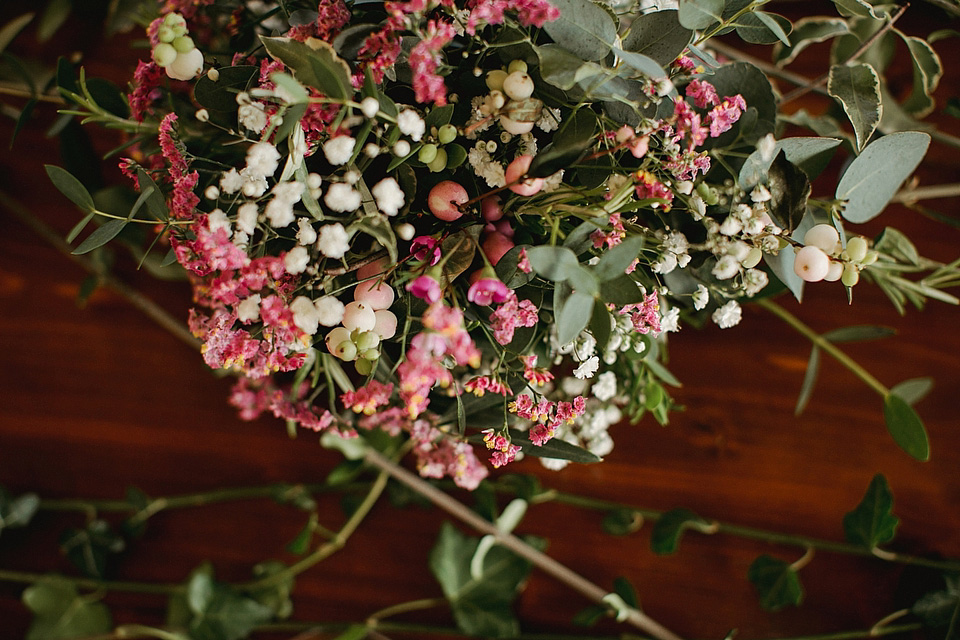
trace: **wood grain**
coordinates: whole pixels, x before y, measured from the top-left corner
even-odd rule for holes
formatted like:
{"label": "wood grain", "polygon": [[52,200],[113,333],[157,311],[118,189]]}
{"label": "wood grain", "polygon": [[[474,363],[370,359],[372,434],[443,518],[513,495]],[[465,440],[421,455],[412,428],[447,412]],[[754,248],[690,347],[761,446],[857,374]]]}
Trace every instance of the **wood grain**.
{"label": "wood grain", "polygon": [[[917,406],[931,435],[932,461],[914,462],[897,448],[884,427],[879,398],[836,363],[825,359],[814,397],[801,418],[792,415],[810,345],[760,308],[747,307],[742,325],[730,330],[685,328],[670,339],[670,367],[684,383],[675,398],[687,408],[663,428],[648,420],[614,429],[615,450],[603,464],[550,473],[528,460],[510,470],[536,474],[557,489],[663,510],[681,506],[726,522],[841,541],[843,514],[856,504],[875,472],[888,477],[901,523],[892,550],[923,555],[960,557],[960,436],[955,415],[960,379],[958,309],[938,303],[900,318],[877,291],[860,285],[850,307],[840,286],[811,286],[803,306],[786,299],[783,304],[819,331],[868,322],[897,328],[897,338],[849,346],[848,352],[887,385],[926,374],[937,378],[933,392]],[[46,498],[76,497],[119,498],[131,484],[151,495],[168,495],[233,486],[320,482],[338,460],[307,435],[291,441],[276,420],[240,421],[226,402],[230,382],[211,373],[196,354],[115,295],[99,290],[82,309],[74,303],[84,272],[3,210],[0,214],[0,389],[0,483],[15,493],[33,490]],[[723,536],[687,535],[676,556],[658,557],[649,552],[649,526],[626,538],[603,534],[600,514],[553,503],[533,508],[519,531],[548,537],[550,554],[602,586],[623,575],[638,587],[645,612],[687,638],[721,638],[734,627],[745,640],[864,628],[937,584],[935,574],[872,560],[820,553],[802,573],[807,595],[802,607],[772,614],[761,611],[745,573],[757,554],[768,553],[792,563],[803,550]],[[441,595],[427,568],[427,556],[444,515],[428,508],[399,509],[380,503],[346,548],[296,581],[296,618],[306,620],[358,620],[397,601]],[[252,565],[266,558],[293,559],[284,549],[306,520],[302,512],[261,501],[170,512],[155,519],[112,570],[115,579],[178,582],[207,558],[222,579],[245,580]],[[48,184],[41,163],[60,163],[55,142],[42,135],[56,115],[43,105],[10,152],[5,147],[13,126],[5,119],[0,130],[0,187],[63,235],[79,213]],[[55,545],[59,528],[82,520],[44,512],[29,530],[6,530],[0,540],[0,569],[72,572]],[[517,604],[526,631],[570,630],[569,617],[588,603],[535,573]],[[879,221],[909,232],[925,255],[948,262],[958,256],[959,232],[898,206],[889,208]],[[121,260],[120,276],[181,319],[191,302],[184,283],[157,282]],[[156,596],[113,594],[107,597],[118,622],[161,622],[165,602]],[[0,637],[22,637],[30,620],[17,599],[23,586],[0,583]],[[922,185],[960,179],[957,151],[935,146],[919,174]],[[115,52],[101,45],[88,50],[89,69],[117,74]],[[955,95],[960,84],[955,69],[949,69],[939,96]],[[322,511],[336,525],[337,499],[321,498]],[[448,623],[445,613],[428,612],[406,618]],[[956,212],[957,199],[933,203],[939,211]],[[941,117],[938,122],[957,135],[957,121]]]}

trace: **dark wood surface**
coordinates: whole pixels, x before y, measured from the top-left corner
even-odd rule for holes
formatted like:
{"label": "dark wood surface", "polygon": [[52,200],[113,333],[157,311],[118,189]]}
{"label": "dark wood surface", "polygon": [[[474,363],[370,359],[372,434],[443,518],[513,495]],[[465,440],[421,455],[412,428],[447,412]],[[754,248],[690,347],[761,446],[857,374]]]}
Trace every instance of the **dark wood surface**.
{"label": "dark wood surface", "polygon": [[[664,429],[650,420],[614,428],[615,450],[603,464],[550,473],[528,460],[510,470],[535,473],[550,487],[657,509],[684,506],[725,522],[840,541],[843,515],[858,502],[874,473],[884,472],[893,488],[900,524],[892,551],[960,557],[960,437],[955,416],[960,380],[958,309],[938,303],[900,318],[879,292],[861,284],[850,307],[839,285],[811,286],[802,307],[785,298],[782,303],[819,331],[868,322],[897,328],[898,337],[848,347],[849,353],[888,386],[911,377],[933,375],[937,386],[917,407],[930,433],[933,459],[923,464],[904,455],[885,432],[879,397],[836,363],[825,358],[814,398],[801,418],[792,416],[810,345],[760,308],[747,307],[742,325],[730,330],[685,328],[670,340],[670,367],[685,384],[675,395],[686,408]],[[230,382],[209,372],[197,354],[114,294],[100,289],[82,309],[75,302],[85,272],[0,207],[0,389],[0,483],[15,493],[35,491],[45,498],[121,498],[129,485],[155,496],[239,486],[320,481],[338,460],[307,435],[291,441],[274,419],[241,422],[226,402]],[[772,614],[761,611],[745,572],[757,554],[768,553],[792,563],[803,550],[723,536],[687,535],[677,556],[657,557],[649,549],[649,525],[631,536],[616,538],[602,533],[599,514],[557,504],[534,507],[519,532],[547,536],[551,555],[602,586],[623,575],[638,587],[645,611],[685,637],[720,638],[735,627],[745,640],[866,628],[935,583],[930,573],[873,560],[820,552],[801,573],[807,594],[802,607]],[[380,608],[408,599],[441,595],[427,568],[427,555],[444,515],[435,509],[399,508],[380,503],[344,550],[300,577],[294,594],[298,620],[360,620]],[[222,579],[245,580],[251,565],[266,558],[295,559],[283,549],[304,523],[300,512],[262,500],[171,512],[155,518],[114,568],[114,579],[180,582],[202,561],[210,559]],[[42,135],[56,114],[45,104],[11,150],[5,149],[13,125],[4,117],[0,131],[0,189],[64,235],[80,215],[45,179],[42,163],[60,164],[56,143]],[[29,530],[6,530],[0,540],[0,569],[72,572],[56,545],[59,528],[83,519],[43,512]],[[586,601],[535,571],[516,607],[527,631],[561,630]],[[888,225],[907,231],[926,255],[946,262],[958,256],[960,232],[893,205],[869,231]],[[158,282],[120,262],[121,277],[179,318],[184,318],[191,299],[185,283]],[[164,600],[155,596],[111,594],[108,598],[118,622],[162,622]],[[21,638],[30,620],[18,600],[22,585],[0,583],[0,637]],[[957,151],[935,145],[919,174],[922,185],[960,179]],[[109,68],[113,52],[100,45],[88,53],[89,69]],[[323,511],[335,527],[339,512],[335,498],[322,498]],[[940,96],[955,95],[960,82],[951,68]],[[930,203],[939,211],[956,212],[957,199]],[[406,618],[448,622],[442,612]],[[957,134],[957,120],[940,120]]]}

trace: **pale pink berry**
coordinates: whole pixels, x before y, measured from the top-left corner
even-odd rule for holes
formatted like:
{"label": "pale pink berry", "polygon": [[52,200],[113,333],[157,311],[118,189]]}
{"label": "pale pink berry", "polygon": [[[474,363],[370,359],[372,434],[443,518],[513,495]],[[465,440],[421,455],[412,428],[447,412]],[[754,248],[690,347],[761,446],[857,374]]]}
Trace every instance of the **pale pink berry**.
{"label": "pale pink berry", "polygon": [[488,235],[482,244],[482,249],[489,262],[495,265],[509,250],[515,246],[512,240],[500,232],[495,232]]}
{"label": "pale pink berry", "polygon": [[355,301],[346,305],[344,311],[344,316],[342,322],[344,327],[351,331],[358,329],[362,331],[369,331],[373,329],[376,323],[375,310],[363,302]]}
{"label": "pale pink berry", "polygon": [[489,222],[494,222],[501,219],[504,214],[500,197],[494,194],[493,196],[489,196],[481,200],[481,213],[484,219]]}
{"label": "pale pink berry", "polygon": [[505,173],[505,178],[510,190],[518,195],[531,196],[539,192],[542,187],[544,182],[542,178],[532,178],[518,182],[527,172],[533,159],[532,155],[521,155],[512,161],[508,166]]}
{"label": "pale pink berry", "polygon": [[816,282],[824,279],[828,274],[830,266],[830,259],[824,251],[817,246],[809,245],[800,249],[796,254],[794,264],[794,271],[799,277],[808,282]]}
{"label": "pale pink berry", "polygon": [[470,200],[467,192],[462,185],[451,180],[445,180],[434,186],[428,194],[428,207],[433,215],[444,221],[453,221],[463,216],[458,206]]}
{"label": "pale pink berry", "polygon": [[813,246],[817,247],[827,254],[833,254],[839,241],[839,235],[836,229],[832,225],[826,224],[817,224],[807,231],[804,237],[804,244],[808,246]]}
{"label": "pale pink berry", "polygon": [[388,309],[394,301],[395,297],[395,293],[392,287],[385,283],[375,280],[368,280],[357,285],[354,295],[355,300],[366,304],[375,311],[383,309]]}
{"label": "pale pink berry", "polygon": [[385,309],[375,311],[376,323],[373,330],[383,340],[390,339],[396,335],[398,321],[396,315],[390,311]]}

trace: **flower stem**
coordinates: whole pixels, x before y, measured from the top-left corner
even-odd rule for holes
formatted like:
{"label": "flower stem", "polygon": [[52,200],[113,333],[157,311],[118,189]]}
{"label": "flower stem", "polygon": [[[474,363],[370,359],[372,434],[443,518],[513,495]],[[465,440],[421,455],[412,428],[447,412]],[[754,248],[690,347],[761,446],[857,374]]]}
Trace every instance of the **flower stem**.
{"label": "flower stem", "polygon": [[[109,591],[121,591],[135,593],[160,594],[164,595],[178,593],[184,589],[184,585],[172,584],[136,582],[130,581],[104,581],[93,579],[58,575],[58,578],[69,581],[79,588],[97,590],[101,589]],[[48,576],[48,574],[0,569],[0,581],[32,584]]]}
{"label": "flower stem", "polygon": [[[501,530],[447,494],[393,462],[371,448],[365,458],[367,462],[379,468],[466,524],[482,533],[493,536],[498,544],[530,562],[549,575],[598,604],[605,605],[604,599],[608,592],[546,555],[530,546],[517,537]],[[626,621],[659,640],[681,640],[678,636],[639,610],[630,608]]]}
{"label": "flower stem", "polygon": [[424,598],[396,604],[382,609],[370,615],[366,622],[367,626],[373,628],[380,628],[381,620],[385,618],[409,612],[433,608],[446,605],[448,601],[444,598]]}
{"label": "flower stem", "polygon": [[768,299],[761,299],[755,303],[780,318],[797,331],[806,337],[814,344],[832,357],[854,374],[883,397],[889,396],[890,390],[860,365],[829,341],[821,336],[795,316],[778,304]]}

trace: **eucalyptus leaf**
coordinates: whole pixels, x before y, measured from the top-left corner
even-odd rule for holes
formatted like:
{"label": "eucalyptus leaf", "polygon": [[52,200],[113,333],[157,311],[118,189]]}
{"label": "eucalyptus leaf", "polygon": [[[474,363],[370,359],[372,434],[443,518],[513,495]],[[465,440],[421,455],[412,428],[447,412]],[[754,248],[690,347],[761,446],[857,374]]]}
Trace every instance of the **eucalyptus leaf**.
{"label": "eucalyptus leaf", "polygon": [[611,336],[613,320],[609,312],[604,304],[594,304],[588,327],[597,344],[597,348],[601,353],[605,350]]}
{"label": "eucalyptus leaf", "polygon": [[919,416],[906,400],[895,394],[889,393],[884,399],[884,416],[887,428],[896,443],[913,458],[922,461],[929,460],[930,454],[929,440],[924,426]]}
{"label": "eucalyptus leaf", "polygon": [[896,334],[895,330],[889,327],[874,325],[855,325],[836,329],[822,334],[823,338],[834,343],[856,342],[882,339]]}
{"label": "eucalyptus leaf", "polygon": [[[804,282],[794,271],[795,251],[786,248],[774,256],[765,253],[764,260],[774,274],[793,294],[798,301],[802,301]],[[807,231],[815,225],[816,221],[809,208],[790,237],[797,242],[802,242],[803,238]]]}
{"label": "eucalyptus leaf", "polygon": [[543,278],[554,281],[561,281],[566,280],[571,269],[579,267],[579,261],[575,253],[570,248],[544,245],[529,248],[526,254],[533,270]]}
{"label": "eucalyptus leaf", "polygon": [[746,190],[764,181],[767,173],[774,159],[781,150],[784,154],[787,160],[801,169],[810,181],[815,179],[826,167],[836,150],[842,141],[836,138],[824,137],[791,137],[777,141],[772,158],[768,161],[764,160],[759,150],[753,152],[742,165],[738,179],[740,186]]}
{"label": "eucalyptus leaf", "polygon": [[551,4],[560,11],[560,17],[556,20],[545,22],[543,29],[554,41],[583,60],[599,60],[606,56],[617,39],[617,27],[612,17],[602,8],[589,0],[551,0]]}
{"label": "eucalyptus leaf", "polygon": [[849,542],[871,549],[878,545],[891,541],[894,537],[896,528],[900,521],[892,514],[893,496],[886,479],[882,474],[876,474],[871,481],[863,498],[856,508],[844,516],[843,523],[846,538]]}
{"label": "eucalyptus leaf", "polygon": [[112,240],[124,229],[128,222],[126,219],[111,219],[96,229],[75,249],[71,253],[74,255],[81,255],[101,247]]}
{"label": "eucalyptus leaf", "polygon": [[95,211],[95,205],[92,197],[83,184],[68,171],[60,167],[53,165],[45,165],[46,172],[51,181],[58,190],[86,213],[90,213]]}
{"label": "eucalyptus leaf", "polygon": [[858,150],[863,150],[879,124],[882,112],[879,75],[870,64],[855,63],[848,65],[833,65],[830,69],[827,87],[828,93],[840,102],[854,129]]}
{"label": "eucalyptus leaf", "polygon": [[758,557],[751,565],[748,571],[748,578],[756,589],[760,598],[760,604],[765,610],[777,611],[789,605],[799,606],[803,600],[804,592],[797,573],[790,565],[779,559],[764,554]]}
{"label": "eucalyptus leaf", "polygon": [[594,297],[581,291],[574,291],[565,301],[556,316],[557,330],[557,341],[562,345],[572,342],[589,323],[595,302]]}
{"label": "eucalyptus leaf", "polygon": [[10,43],[32,20],[36,13],[30,12],[21,15],[11,20],[0,28],[0,53],[2,53]]}
{"label": "eucalyptus leaf", "polygon": [[658,555],[667,555],[675,553],[678,549],[683,532],[687,529],[700,529],[709,526],[710,522],[688,509],[682,508],[676,508],[665,513],[655,522],[651,535],[651,550]]}
{"label": "eucalyptus leaf", "polygon": [[44,577],[24,590],[21,599],[34,616],[25,640],[52,640],[100,635],[109,633],[113,627],[109,611],[105,605],[88,597],[81,596],[73,582],[63,577],[53,575]]}
{"label": "eucalyptus leaf", "polygon": [[680,24],[684,27],[691,30],[699,30],[704,29],[721,20],[724,8],[724,0],[679,0],[679,9],[678,16]]}
{"label": "eucalyptus leaf", "polygon": [[849,32],[846,21],[839,18],[817,16],[802,18],[796,22],[790,35],[790,45],[774,47],[773,60],[778,66],[783,66],[792,62],[800,52],[812,44],[820,43]]}
{"label": "eucalyptus leaf", "polygon": [[659,63],[646,55],[622,50],[614,47],[613,51],[620,60],[622,64],[630,68],[642,75],[653,80],[657,81],[668,78],[668,74]]}
{"label": "eucalyptus leaf", "polygon": [[807,204],[811,191],[811,184],[805,173],[788,160],[784,152],[780,151],[775,158],[767,172],[766,184],[771,196],[768,206],[770,213],[780,226],[788,230],[795,229],[806,212]]}
{"label": "eucalyptus leaf", "polygon": [[755,124],[751,127],[745,126],[749,124],[746,112],[730,131],[723,134],[718,138],[711,138],[709,146],[722,148],[730,145],[739,138],[743,144],[752,145],[758,140],[774,130],[777,113],[777,105],[770,82],[766,75],[753,65],[743,62],[734,62],[718,68],[710,79],[720,97],[741,95],[750,109],[756,109],[757,117]]}
{"label": "eucalyptus leaf", "polygon": [[736,32],[744,41],[754,44],[773,44],[778,42],[789,47],[790,41],[787,34],[793,29],[789,20],[779,15],[761,11],[755,11],[743,15],[737,21]]}
{"label": "eucalyptus leaf", "polygon": [[914,171],[924,156],[929,145],[930,135],[920,132],[906,131],[886,135],[872,142],[850,165],[840,180],[836,190],[836,198],[847,201],[842,214],[844,219],[857,223],[865,222],[873,218],[883,210],[903,183]]}
{"label": "eucalyptus leaf", "polygon": [[657,11],[637,16],[630,25],[630,32],[623,40],[623,50],[648,56],[663,68],[669,65],[685,50],[693,35],[693,31],[680,23],[679,11],[670,9]]}
{"label": "eucalyptus leaf", "polygon": [[612,280],[625,274],[626,269],[637,259],[644,245],[644,238],[640,236],[633,236],[607,250],[601,255],[599,260],[593,268],[593,272],[601,282]]}
{"label": "eucalyptus leaf", "polygon": [[933,379],[928,377],[922,377],[905,380],[891,388],[891,394],[896,395],[912,406],[928,395],[933,386]]}
{"label": "eucalyptus leaf", "polygon": [[643,302],[644,298],[644,292],[633,279],[626,275],[622,275],[618,277],[601,283],[600,288],[600,296],[604,303],[611,303],[620,306],[631,304],[637,304]]}

